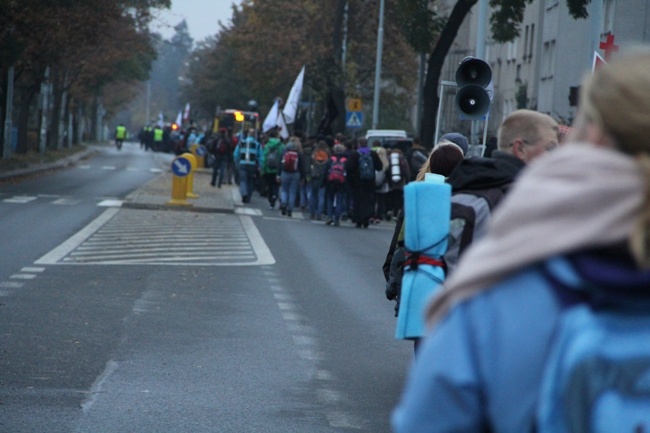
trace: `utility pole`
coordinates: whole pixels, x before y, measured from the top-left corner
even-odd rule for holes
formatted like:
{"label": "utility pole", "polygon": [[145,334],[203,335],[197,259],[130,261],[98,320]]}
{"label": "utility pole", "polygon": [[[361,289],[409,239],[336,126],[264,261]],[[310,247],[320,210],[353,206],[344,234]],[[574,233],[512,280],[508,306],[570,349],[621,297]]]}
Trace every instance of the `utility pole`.
{"label": "utility pole", "polygon": [[384,10],[384,0],[380,0],[379,22],[377,40],[377,46],[375,74],[373,109],[372,129],[376,129],[378,124],[380,91],[381,69],[383,45],[383,32]]}
{"label": "utility pole", "polygon": [[13,103],[14,65],[8,67],[6,110],[5,113],[6,115],[4,127],[4,140],[2,152],[2,158],[5,159],[11,155],[12,137],[12,119]]}

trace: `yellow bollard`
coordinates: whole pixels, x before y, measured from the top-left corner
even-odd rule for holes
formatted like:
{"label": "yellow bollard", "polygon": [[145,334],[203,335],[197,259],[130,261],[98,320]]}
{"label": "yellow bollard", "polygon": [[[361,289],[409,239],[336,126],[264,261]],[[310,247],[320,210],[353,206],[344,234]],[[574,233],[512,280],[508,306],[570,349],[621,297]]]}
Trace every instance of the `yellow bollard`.
{"label": "yellow bollard", "polygon": [[171,165],[173,174],[172,187],[172,199],[166,203],[170,205],[189,206],[192,204],[186,201],[187,195],[187,186],[188,178],[192,171],[192,162],[183,156],[178,156],[173,160]]}
{"label": "yellow bollard", "polygon": [[196,170],[197,165],[197,161],[194,155],[186,152],[186,153],[180,155],[190,161],[191,165],[191,170],[188,176],[186,194],[187,198],[197,198],[200,196],[194,193],[193,190],[194,171]]}
{"label": "yellow bollard", "polygon": [[195,168],[205,168],[205,156],[207,153],[206,147],[197,143],[195,143],[190,146],[190,151],[195,158],[197,163]]}

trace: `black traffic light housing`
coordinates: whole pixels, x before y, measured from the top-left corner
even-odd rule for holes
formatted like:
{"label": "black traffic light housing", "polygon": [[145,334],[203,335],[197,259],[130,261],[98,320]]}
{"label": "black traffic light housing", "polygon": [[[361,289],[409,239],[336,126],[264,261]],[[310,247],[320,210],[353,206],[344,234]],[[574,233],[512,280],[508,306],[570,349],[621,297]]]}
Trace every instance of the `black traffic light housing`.
{"label": "black traffic light housing", "polygon": [[472,57],[466,57],[461,62],[456,72],[456,81],[458,88],[456,96],[456,105],[465,119],[472,120],[477,120],[486,115],[489,110],[491,101],[491,97],[486,88],[490,85],[492,78],[492,74],[491,69],[485,61]]}

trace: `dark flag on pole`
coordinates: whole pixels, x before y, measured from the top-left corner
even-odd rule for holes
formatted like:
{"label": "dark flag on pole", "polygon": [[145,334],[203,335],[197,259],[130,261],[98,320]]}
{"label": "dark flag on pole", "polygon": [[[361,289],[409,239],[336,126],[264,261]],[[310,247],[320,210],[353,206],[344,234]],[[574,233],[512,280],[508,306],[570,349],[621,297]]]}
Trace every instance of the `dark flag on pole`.
{"label": "dark flag on pole", "polygon": [[332,124],[339,114],[339,111],[336,105],[334,98],[331,92],[328,95],[327,107],[324,114],[319,126],[318,130],[317,135],[333,135]]}

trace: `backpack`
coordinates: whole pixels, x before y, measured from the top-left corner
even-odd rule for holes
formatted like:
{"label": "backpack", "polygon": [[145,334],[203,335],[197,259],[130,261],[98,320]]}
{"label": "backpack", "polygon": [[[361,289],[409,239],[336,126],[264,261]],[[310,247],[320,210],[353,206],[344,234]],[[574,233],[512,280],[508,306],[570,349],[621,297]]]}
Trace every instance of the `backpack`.
{"label": "backpack", "polygon": [[240,161],[247,162],[255,163],[257,156],[257,142],[252,147],[250,142],[246,140],[244,148],[240,150]]}
{"label": "backpack", "polygon": [[450,230],[447,250],[443,257],[450,275],[456,267],[460,257],[466,248],[473,242],[485,236],[492,211],[505,195],[506,190],[498,187],[480,190],[469,190],[454,192],[451,198]]}
{"label": "backpack", "polygon": [[228,151],[228,144],[226,140],[221,137],[219,138],[211,141],[209,147],[212,154],[216,156],[219,155],[225,155]]}
{"label": "backpack", "polygon": [[427,160],[427,156],[418,149],[416,149],[411,152],[409,163],[411,168],[412,175],[417,175],[420,171],[422,167]]}
{"label": "backpack", "polygon": [[265,158],[264,164],[267,169],[273,170],[277,170],[279,167],[279,146],[276,147],[268,151]]}
{"label": "backpack", "polygon": [[311,173],[311,177],[317,179],[321,179],[325,174],[328,160],[328,156],[327,152],[320,150],[316,150],[313,155],[312,158]]}
{"label": "backpack", "polygon": [[[613,293],[602,287],[587,286],[585,282],[579,281],[564,259],[557,258],[546,261],[547,271],[551,272],[549,279],[560,303],[566,304],[551,344],[542,379],[537,412],[536,431],[540,433],[560,432],[650,432],[650,317],[648,310],[648,299],[626,293]],[[566,301],[566,294],[559,291],[581,294],[579,301],[571,304]]]}
{"label": "backpack", "polygon": [[283,155],[282,164],[282,171],[289,172],[294,172],[298,171],[298,152],[290,150]]}
{"label": "backpack", "polygon": [[346,175],[347,175],[345,167],[346,157],[341,157],[331,156],[331,165],[328,172],[328,182],[336,184],[344,184],[346,179]]}
{"label": "backpack", "polygon": [[366,181],[375,179],[375,175],[374,164],[372,159],[372,155],[369,153],[359,153],[359,176],[360,180],[364,180]]}

